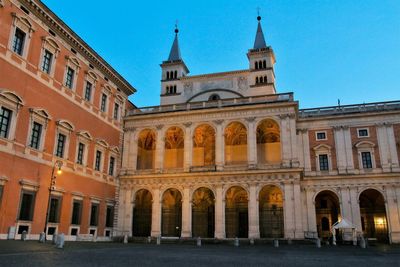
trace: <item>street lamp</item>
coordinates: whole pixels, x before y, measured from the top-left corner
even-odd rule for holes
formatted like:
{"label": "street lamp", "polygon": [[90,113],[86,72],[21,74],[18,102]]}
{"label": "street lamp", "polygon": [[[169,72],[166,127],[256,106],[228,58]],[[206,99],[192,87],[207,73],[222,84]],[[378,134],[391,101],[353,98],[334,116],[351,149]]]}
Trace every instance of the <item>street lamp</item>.
{"label": "street lamp", "polygon": [[50,210],[51,194],[54,189],[55,189],[55,185],[57,176],[55,174],[55,170],[57,167],[57,175],[61,175],[62,173],[61,166],[62,168],[63,162],[59,160],[56,160],[54,164],[52,170],[50,182],[48,200],[46,212],[46,217],[44,229],[44,241],[48,240],[47,239],[47,229],[49,214]]}

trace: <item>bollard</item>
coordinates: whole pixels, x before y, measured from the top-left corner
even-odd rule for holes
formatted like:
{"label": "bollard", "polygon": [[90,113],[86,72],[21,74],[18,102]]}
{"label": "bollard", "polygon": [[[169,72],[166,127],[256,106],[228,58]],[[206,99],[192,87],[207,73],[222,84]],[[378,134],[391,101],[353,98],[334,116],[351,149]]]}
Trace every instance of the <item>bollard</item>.
{"label": "bollard", "polygon": [[58,235],[57,234],[53,234],[52,240],[52,244],[54,245],[58,245],[57,244]]}
{"label": "bollard", "polygon": [[234,245],[235,247],[239,247],[239,240],[236,236],[234,240]]}
{"label": "bollard", "polygon": [[41,232],[39,236],[39,243],[45,243],[45,233],[43,232]]}
{"label": "bollard", "polygon": [[151,241],[151,236],[148,236],[147,241],[149,244],[150,244],[152,240]]}
{"label": "bollard", "polygon": [[273,243],[275,248],[278,248],[279,246],[279,240],[275,239],[274,239]]}
{"label": "bollard", "polygon": [[250,240],[250,245],[254,245],[254,239],[252,237]]}
{"label": "bollard", "polygon": [[57,239],[56,248],[61,249],[63,249],[65,238],[64,234],[62,233],[58,235],[57,234]]}
{"label": "bollard", "polygon": [[361,237],[360,240],[360,247],[364,249],[366,248],[366,243],[364,237]]}
{"label": "bollard", "polygon": [[156,237],[158,238],[157,239],[156,244],[159,245],[161,244],[161,235],[160,235]]}
{"label": "bollard", "polygon": [[321,241],[318,237],[316,240],[316,244],[317,248],[321,248]]}
{"label": "bollard", "polygon": [[199,236],[197,239],[197,245],[199,248],[202,244],[201,238]]}
{"label": "bollard", "polygon": [[27,237],[27,232],[25,231],[23,231],[21,235],[21,239],[22,241],[26,241]]}
{"label": "bollard", "polygon": [[128,243],[128,236],[126,233],[124,236],[123,243],[126,244]]}

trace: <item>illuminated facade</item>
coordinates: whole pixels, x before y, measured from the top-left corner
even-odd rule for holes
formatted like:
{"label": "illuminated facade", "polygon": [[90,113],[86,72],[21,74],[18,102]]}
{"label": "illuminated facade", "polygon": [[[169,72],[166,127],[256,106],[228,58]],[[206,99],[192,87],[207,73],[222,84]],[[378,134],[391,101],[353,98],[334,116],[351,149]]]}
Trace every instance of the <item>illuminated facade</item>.
{"label": "illuminated facade", "polygon": [[[38,239],[45,226],[50,239],[54,233],[64,233],[67,240],[75,240],[85,236],[91,239],[106,240],[112,236],[114,223],[115,197],[122,144],[122,117],[131,106],[126,98],[136,90],[40,1],[1,0],[0,6],[0,239],[20,239],[22,233],[26,231],[28,239]],[[57,176],[52,188],[50,201],[48,201],[50,181],[53,173]],[[55,174],[61,162],[61,174]],[[49,202],[49,216],[45,216]]]}
{"label": "illuminated facade", "polygon": [[250,238],[283,238],[287,239],[326,238],[330,237],[331,225],[344,217],[356,226],[359,234],[382,241],[400,242],[400,170],[399,166],[400,118],[400,102],[376,103],[300,110],[291,93],[276,94],[274,68],[275,58],[272,48],[266,45],[259,18],[254,47],[248,51],[249,69],[229,72],[190,76],[179,49],[177,32],[168,60],[162,63],[161,106],[149,107],[132,110],[125,119],[124,147],[120,183],[118,219],[118,232],[136,236],[159,236],[188,238],[201,236],[220,239],[237,237]]}

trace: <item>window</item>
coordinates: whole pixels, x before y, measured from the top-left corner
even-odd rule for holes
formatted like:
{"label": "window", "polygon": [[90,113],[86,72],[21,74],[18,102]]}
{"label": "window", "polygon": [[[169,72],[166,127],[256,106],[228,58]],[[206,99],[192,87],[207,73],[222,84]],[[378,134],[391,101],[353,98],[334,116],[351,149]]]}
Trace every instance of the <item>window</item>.
{"label": "window", "polygon": [[45,50],[43,58],[42,67],[42,71],[48,74],[50,74],[51,70],[53,55],[53,54],[46,49]]}
{"label": "window", "polygon": [[85,148],[85,144],[81,143],[79,143],[78,146],[77,161],[78,164],[83,165],[84,155]]}
{"label": "window", "polygon": [[327,140],[326,133],[327,132],[316,132],[316,139],[319,140]]}
{"label": "window", "polygon": [[362,164],[362,165],[364,169],[369,169],[373,168],[372,163],[372,159],[371,154],[368,150],[367,152],[361,152]]}
{"label": "window", "polygon": [[22,191],[22,194],[20,202],[20,207],[18,219],[21,220],[28,221],[32,221],[33,217],[34,208],[35,200],[35,192]]}
{"label": "window", "polygon": [[320,171],[327,171],[329,170],[328,155],[326,154],[320,154],[319,157],[319,161]]}
{"label": "window", "polygon": [[106,224],[105,226],[109,228],[113,227],[114,213],[114,207],[110,205],[107,205],[106,212]]}
{"label": "window", "polygon": [[1,107],[0,112],[0,137],[7,138],[8,138],[10,127],[11,123],[12,111],[4,107]]}
{"label": "window", "polygon": [[63,134],[59,133],[58,136],[56,152],[56,156],[62,158],[63,158],[64,154],[65,143],[66,141],[66,136]]}
{"label": "window", "polygon": [[106,112],[107,102],[107,96],[104,92],[101,97],[101,102],[100,109],[102,112]]}
{"label": "window", "polygon": [[59,223],[61,206],[61,198],[59,197],[52,196],[50,200],[50,201],[49,213],[48,222],[53,223]]}
{"label": "window", "polygon": [[101,166],[101,162],[102,152],[98,150],[96,152],[95,165],[95,169],[96,171],[100,171]]}
{"label": "window", "polygon": [[88,80],[86,83],[85,92],[84,99],[87,101],[91,101],[92,91],[92,82],[91,84]]}
{"label": "window", "polygon": [[91,205],[90,222],[90,226],[97,226],[98,224],[98,214],[99,204],[97,203],[92,203]]}
{"label": "window", "polygon": [[73,88],[74,78],[75,72],[71,67],[67,67],[66,78],[65,82],[65,86],[71,89]]}
{"label": "window", "polygon": [[367,128],[363,129],[358,129],[358,137],[369,137],[369,132]]}
{"label": "window", "polygon": [[41,138],[42,130],[42,126],[41,124],[37,122],[33,122],[32,132],[31,134],[31,138],[30,147],[35,149],[39,149],[40,147]]}
{"label": "window", "polygon": [[114,108],[114,112],[113,116],[115,120],[118,120],[119,116],[119,104],[117,103],[115,103]]}
{"label": "window", "polygon": [[1,206],[3,191],[3,187],[5,186],[1,185],[0,186],[0,208],[1,210]]}
{"label": "window", "polygon": [[109,168],[109,173],[107,173],[111,176],[115,175],[114,174],[115,164],[115,159],[114,157],[110,157]]}
{"label": "window", "polygon": [[220,100],[220,96],[218,94],[214,94],[209,97],[209,101],[215,101]]}
{"label": "window", "polygon": [[74,200],[73,203],[72,216],[71,220],[71,224],[76,225],[80,225],[81,221],[82,205],[82,201],[80,200]]}
{"label": "window", "polygon": [[24,44],[25,44],[26,33],[21,30],[22,29],[16,28],[13,41],[12,50],[16,53],[21,56],[23,55]]}

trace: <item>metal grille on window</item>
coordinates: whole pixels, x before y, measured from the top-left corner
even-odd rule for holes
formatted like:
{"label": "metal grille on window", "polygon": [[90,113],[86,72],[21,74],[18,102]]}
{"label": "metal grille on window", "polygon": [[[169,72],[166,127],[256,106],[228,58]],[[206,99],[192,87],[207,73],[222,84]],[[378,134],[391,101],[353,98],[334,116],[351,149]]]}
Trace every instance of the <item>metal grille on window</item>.
{"label": "metal grille on window", "polygon": [[57,146],[56,155],[58,157],[62,158],[64,155],[64,151],[66,136],[60,133],[58,136]]}
{"label": "metal grille on window", "polygon": [[74,74],[74,70],[72,68],[68,67],[67,70],[66,80],[65,84],[68,88],[72,89],[73,85]]}
{"label": "metal grille on window", "polygon": [[361,153],[362,159],[363,168],[370,169],[368,168],[372,168],[372,162],[371,153],[369,152],[363,152]]}
{"label": "metal grille on window", "polygon": [[42,131],[42,125],[36,122],[34,122],[33,125],[31,139],[30,147],[34,148],[35,149],[39,149],[41,133]]}
{"label": "metal grille on window", "polygon": [[100,151],[96,151],[95,167],[96,172],[97,171],[100,171],[101,153]]}
{"label": "metal grille on window", "polygon": [[18,28],[17,27],[15,33],[14,37],[13,46],[12,48],[15,53],[22,56],[23,52],[23,48],[25,40],[26,35],[27,34]]}
{"label": "metal grille on window", "polygon": [[78,148],[77,163],[82,165],[83,163],[83,156],[85,145],[83,143],[79,143]]}
{"label": "metal grille on window", "polygon": [[323,155],[319,155],[319,159],[320,171],[325,171],[329,170],[328,156],[325,154],[321,154]]}
{"label": "metal grille on window", "polygon": [[0,110],[0,137],[7,138],[8,138],[9,131],[12,112],[12,111],[6,108],[2,107]]}
{"label": "metal grille on window", "polygon": [[92,84],[90,82],[86,82],[85,95],[85,99],[86,101],[90,101],[91,99]]}
{"label": "metal grille on window", "polygon": [[53,54],[47,50],[45,50],[43,61],[42,67],[42,71],[48,74],[50,74],[51,69],[51,65]]}

